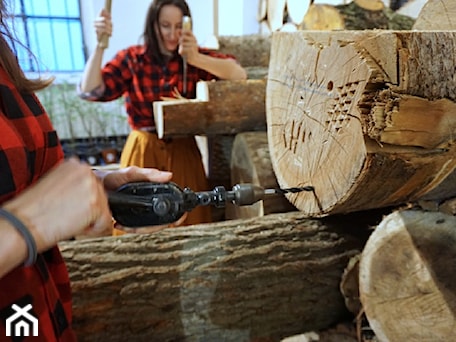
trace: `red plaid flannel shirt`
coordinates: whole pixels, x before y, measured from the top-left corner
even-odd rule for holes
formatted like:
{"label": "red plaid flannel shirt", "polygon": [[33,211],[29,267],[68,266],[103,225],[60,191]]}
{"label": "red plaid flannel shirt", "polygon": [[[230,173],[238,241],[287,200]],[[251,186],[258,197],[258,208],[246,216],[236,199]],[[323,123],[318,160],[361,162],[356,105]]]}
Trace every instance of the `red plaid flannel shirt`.
{"label": "red plaid flannel shirt", "polygon": [[[0,67],[0,204],[12,198],[33,183],[63,158],[63,152],[56,133],[45,111],[35,96],[30,94],[20,94],[12,83],[4,70]],[[71,327],[71,294],[68,273],[59,249],[55,247],[40,255],[35,265],[26,268],[21,266],[15,269],[0,279],[0,341],[21,341],[21,338],[6,337],[6,320],[16,312],[12,308],[13,303],[23,308],[28,304],[32,305],[31,313],[38,319],[38,337],[31,336],[23,340],[42,341],[74,341],[75,337]]]}
{"label": "red plaid flannel shirt", "polygon": [[[102,70],[102,75],[105,85],[104,93],[100,93],[96,90],[88,94],[79,94],[82,98],[93,101],[110,101],[125,96],[129,124],[133,128],[154,127],[152,101],[159,101],[163,97],[174,97],[173,92],[176,88],[182,95],[183,91],[183,61],[179,54],[174,54],[167,63],[161,64],[147,53],[143,45],[136,45],[118,52],[113,59],[106,64]],[[194,98],[196,94],[196,83],[201,80],[205,81],[217,79],[215,75],[188,64],[187,77],[187,98]],[[200,48],[199,52],[216,58],[231,59],[235,60],[234,56],[215,52]]]}

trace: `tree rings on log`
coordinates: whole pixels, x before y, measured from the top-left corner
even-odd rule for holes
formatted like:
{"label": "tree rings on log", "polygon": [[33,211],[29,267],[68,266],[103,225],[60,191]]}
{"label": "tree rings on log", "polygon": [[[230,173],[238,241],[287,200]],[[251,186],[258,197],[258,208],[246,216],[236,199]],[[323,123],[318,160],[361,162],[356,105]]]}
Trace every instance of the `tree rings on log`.
{"label": "tree rings on log", "polygon": [[456,67],[456,32],[382,31],[304,31],[292,33],[277,32],[273,34],[266,98],[266,111],[271,161],[279,184],[282,188],[311,185],[315,187],[315,191],[289,195],[289,199],[297,208],[311,216],[319,216],[391,206],[418,199],[434,188],[455,169],[456,164],[454,139],[456,128],[456,91],[452,76]]}
{"label": "tree rings on log", "polygon": [[452,0],[428,0],[421,10],[413,26],[414,30],[456,30],[456,1]]}
{"label": "tree rings on log", "polygon": [[371,327],[380,341],[454,341],[455,328],[456,298],[454,268],[456,264],[456,217],[438,213],[408,210],[387,215],[372,233],[362,253],[359,267],[360,299]]}
{"label": "tree rings on log", "polygon": [[300,29],[307,30],[340,30],[345,28],[344,18],[341,14],[338,9],[333,6],[324,4],[312,4],[309,9],[300,25]]}

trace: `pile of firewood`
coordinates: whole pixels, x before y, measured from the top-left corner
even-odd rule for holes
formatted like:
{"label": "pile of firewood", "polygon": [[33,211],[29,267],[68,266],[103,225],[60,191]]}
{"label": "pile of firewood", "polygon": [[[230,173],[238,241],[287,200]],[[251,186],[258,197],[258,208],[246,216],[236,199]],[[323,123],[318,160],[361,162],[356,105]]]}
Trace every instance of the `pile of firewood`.
{"label": "pile of firewood", "polygon": [[[193,134],[235,135],[230,172],[232,182],[248,182],[267,187],[313,186],[314,190],[266,200],[245,210],[229,209],[233,220],[164,230],[148,235],[129,235],[65,242],[60,246],[69,268],[74,293],[74,325],[80,341],[176,341],[276,341],[306,332],[306,341],[333,334],[345,335],[339,323],[350,321],[355,332],[351,340],[368,341],[363,329],[367,328],[377,341],[451,341],[454,334],[456,299],[451,272],[456,258],[456,147],[454,140],[456,129],[456,93],[453,76],[456,69],[456,33],[441,23],[442,31],[427,30],[419,17],[415,31],[384,30],[275,32],[269,40],[261,40],[269,48],[267,76],[242,82],[211,82],[200,85],[200,98],[171,104],[160,103],[163,137],[194,129]],[[199,122],[194,118],[184,125],[171,118],[180,105],[199,111],[204,120]],[[435,14],[442,1],[430,0],[427,7]],[[455,14],[456,4],[448,3],[445,11]]]}

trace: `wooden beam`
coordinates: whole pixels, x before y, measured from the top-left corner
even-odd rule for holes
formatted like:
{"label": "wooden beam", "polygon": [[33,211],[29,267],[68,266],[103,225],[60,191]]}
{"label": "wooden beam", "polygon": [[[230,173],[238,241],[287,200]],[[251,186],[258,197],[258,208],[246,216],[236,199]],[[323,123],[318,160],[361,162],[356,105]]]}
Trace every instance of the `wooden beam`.
{"label": "wooden beam", "polygon": [[234,134],[245,131],[266,131],[265,104],[266,80],[262,80],[224,81],[198,82],[196,99],[171,100],[157,101],[153,103],[155,121],[159,138],[181,135],[201,135]]}

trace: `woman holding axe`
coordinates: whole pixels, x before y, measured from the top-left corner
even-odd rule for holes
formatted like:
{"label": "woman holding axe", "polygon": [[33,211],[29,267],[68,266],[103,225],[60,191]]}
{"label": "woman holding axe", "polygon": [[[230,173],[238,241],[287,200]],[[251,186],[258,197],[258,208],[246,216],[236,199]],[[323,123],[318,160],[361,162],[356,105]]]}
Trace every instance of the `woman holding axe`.
{"label": "woman holding axe", "polygon": [[[182,26],[184,17],[192,17],[186,0],[154,0],[149,7],[146,17],[143,35],[144,44],[131,46],[119,51],[109,62],[102,66],[102,62],[105,44],[100,43],[92,53],[86,65],[80,85],[80,97],[93,101],[112,101],[124,95],[128,120],[132,130],[123,149],[120,163],[122,167],[133,165],[144,167],[152,167],[173,172],[173,181],[182,187],[188,187],[196,191],[208,190],[208,186],[200,153],[194,137],[187,137],[162,140],[157,137],[153,113],[153,102],[158,101],[165,97],[175,97],[177,92],[188,98],[195,98],[196,83],[201,80],[226,79],[246,79],[246,72],[237,62],[234,57],[202,49],[197,45],[197,41],[191,30]],[[110,12],[103,8],[94,25],[99,43],[112,34],[112,24]],[[210,207],[199,207],[188,214],[184,224],[194,224],[211,221]]]}

